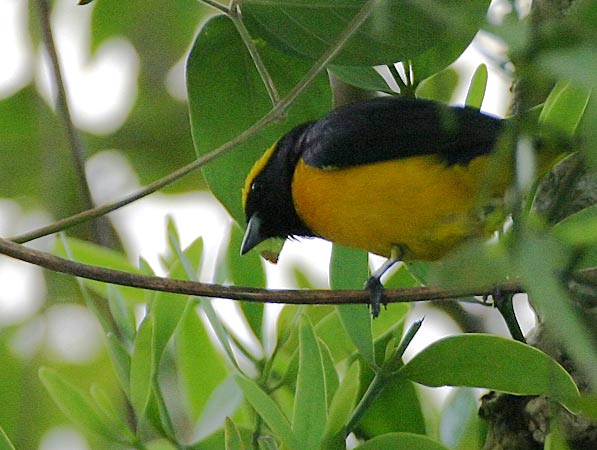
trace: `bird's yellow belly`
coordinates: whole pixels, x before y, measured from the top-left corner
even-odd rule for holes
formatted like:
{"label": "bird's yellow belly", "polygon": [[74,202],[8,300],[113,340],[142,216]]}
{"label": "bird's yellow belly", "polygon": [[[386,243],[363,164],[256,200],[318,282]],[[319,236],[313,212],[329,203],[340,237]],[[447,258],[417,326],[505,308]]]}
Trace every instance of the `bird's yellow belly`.
{"label": "bird's yellow belly", "polygon": [[292,194],[298,215],[310,229],[322,238],[345,245],[389,257],[393,247],[400,246],[406,259],[437,260],[468,237],[486,235],[485,228],[474,212],[479,208],[478,192],[481,185],[487,160],[487,156],[477,158],[467,165],[447,165],[434,156],[419,156],[341,169],[325,170],[309,166],[300,160],[295,170],[292,187]]}

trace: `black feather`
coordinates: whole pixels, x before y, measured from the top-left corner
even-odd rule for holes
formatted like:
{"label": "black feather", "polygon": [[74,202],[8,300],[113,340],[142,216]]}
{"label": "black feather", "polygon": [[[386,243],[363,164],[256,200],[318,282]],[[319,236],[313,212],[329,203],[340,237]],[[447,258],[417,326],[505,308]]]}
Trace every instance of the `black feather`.
{"label": "black feather", "polygon": [[346,105],[321,118],[304,131],[302,157],[308,165],[320,168],[341,168],[421,155],[436,154],[448,164],[466,164],[476,157],[491,152],[503,126],[501,120],[481,113],[476,109],[465,107],[450,107],[431,101],[402,97],[383,97]]}

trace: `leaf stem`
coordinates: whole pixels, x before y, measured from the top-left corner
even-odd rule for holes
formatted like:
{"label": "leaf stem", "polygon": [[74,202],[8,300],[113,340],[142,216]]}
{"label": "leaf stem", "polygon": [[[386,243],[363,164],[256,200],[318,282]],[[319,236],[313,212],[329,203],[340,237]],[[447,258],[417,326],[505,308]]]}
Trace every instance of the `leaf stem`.
{"label": "leaf stem", "polygon": [[218,10],[226,14],[230,14],[230,9],[227,7],[214,0],[200,0],[201,2]]}
{"label": "leaf stem", "polygon": [[346,435],[352,432],[365,413],[382,392],[388,382],[395,374],[401,364],[401,359],[406,349],[422,325],[423,318],[416,321],[411,325],[398,345],[394,350],[392,354],[377,371],[373,379],[354,411],[352,416],[348,422],[346,428]]}
{"label": "leaf stem", "polygon": [[271,101],[274,107],[280,100],[280,97],[272,78],[269,73],[258,51],[254,41],[244,23],[239,3],[235,2],[234,3],[229,11],[228,15],[232,21],[241,37],[262,80],[265,88]]}

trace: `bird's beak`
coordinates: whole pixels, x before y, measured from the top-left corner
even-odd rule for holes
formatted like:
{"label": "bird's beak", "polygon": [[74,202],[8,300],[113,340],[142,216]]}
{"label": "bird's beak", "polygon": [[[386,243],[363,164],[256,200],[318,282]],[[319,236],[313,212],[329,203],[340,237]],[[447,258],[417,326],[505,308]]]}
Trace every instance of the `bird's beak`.
{"label": "bird's beak", "polygon": [[257,214],[253,214],[249,219],[241,246],[240,253],[242,256],[252,249],[260,243],[269,238],[262,233],[262,220]]}

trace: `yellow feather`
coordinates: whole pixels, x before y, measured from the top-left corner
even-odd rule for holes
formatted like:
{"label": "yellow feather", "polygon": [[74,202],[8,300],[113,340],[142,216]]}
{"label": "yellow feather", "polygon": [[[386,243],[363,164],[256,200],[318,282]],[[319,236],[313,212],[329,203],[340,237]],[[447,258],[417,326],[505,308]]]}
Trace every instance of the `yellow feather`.
{"label": "yellow feather", "polygon": [[252,184],[255,179],[261,172],[270,159],[275,150],[277,146],[277,143],[275,143],[256,161],[248,174],[245,180],[244,186],[242,190],[242,202],[243,208],[245,207],[250,190]]}
{"label": "yellow feather", "polygon": [[484,206],[495,203],[496,197],[501,197],[507,185],[507,180],[490,192],[491,199],[479,199],[477,195],[483,185],[488,156],[477,157],[467,165],[456,164],[448,166],[435,155],[424,155],[334,170],[326,170],[313,167],[300,160],[294,172],[292,193],[297,213],[309,228],[323,238],[345,245],[389,257],[393,247],[400,245],[404,251],[404,259],[437,260],[468,237],[488,235],[487,224],[482,222],[480,212]]}

